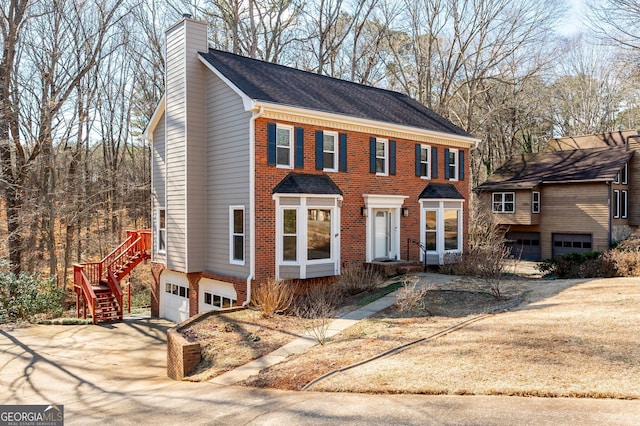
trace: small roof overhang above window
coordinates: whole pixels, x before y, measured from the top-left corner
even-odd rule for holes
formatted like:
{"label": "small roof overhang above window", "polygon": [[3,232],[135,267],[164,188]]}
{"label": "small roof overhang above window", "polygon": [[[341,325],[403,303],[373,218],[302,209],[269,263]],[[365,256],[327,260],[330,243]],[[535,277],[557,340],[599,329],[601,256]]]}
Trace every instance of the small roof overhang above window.
{"label": "small roof overhang above window", "polygon": [[439,199],[437,200],[447,199],[464,200],[465,198],[455,187],[453,184],[429,183],[422,192],[419,197],[419,199]]}
{"label": "small roof overhang above window", "polygon": [[336,195],[341,196],[342,192],[336,184],[326,175],[311,174],[289,173],[286,177],[275,186],[272,192],[274,194],[307,194],[330,195]]}

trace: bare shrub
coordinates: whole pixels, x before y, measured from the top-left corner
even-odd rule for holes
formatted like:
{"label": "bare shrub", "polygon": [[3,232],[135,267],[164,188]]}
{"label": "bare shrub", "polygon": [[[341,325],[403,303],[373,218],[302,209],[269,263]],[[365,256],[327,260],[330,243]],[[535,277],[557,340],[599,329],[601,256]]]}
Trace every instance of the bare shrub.
{"label": "bare shrub", "polygon": [[435,284],[430,284],[426,287],[418,285],[419,281],[419,277],[405,277],[402,282],[403,286],[397,290],[395,294],[396,298],[396,307],[401,314],[418,308],[423,310],[425,307],[424,298],[427,292],[427,291],[436,289]]}
{"label": "bare shrub", "polygon": [[640,276],[640,250],[623,250],[613,249],[602,254],[599,260],[600,262],[603,276],[636,277]]}
{"label": "bare shrub", "polygon": [[286,312],[291,306],[294,299],[295,291],[294,287],[280,280],[269,278],[267,281],[259,284],[254,287],[252,297],[252,305],[259,310],[264,318],[269,318],[276,314]]}
{"label": "bare shrub", "polygon": [[343,267],[340,278],[338,281],[333,284],[340,293],[348,296],[371,290],[377,288],[384,280],[380,272],[372,268],[367,268],[361,263],[350,264]]}
{"label": "bare shrub", "polygon": [[445,256],[445,264],[441,268],[442,272],[458,275],[478,277],[484,280],[489,286],[491,294],[496,298],[502,298],[501,287],[502,278],[507,266],[506,260],[510,253],[505,237],[506,230],[493,221],[490,211],[482,208],[476,203],[470,213],[469,228],[469,250],[462,254],[453,254]]}
{"label": "bare shrub", "polygon": [[309,320],[304,322],[304,331],[322,345],[326,342],[328,327],[336,312],[338,304],[341,298],[341,294],[335,286],[331,285],[316,285],[307,292],[296,297],[294,304],[293,311],[296,316],[302,318]]}

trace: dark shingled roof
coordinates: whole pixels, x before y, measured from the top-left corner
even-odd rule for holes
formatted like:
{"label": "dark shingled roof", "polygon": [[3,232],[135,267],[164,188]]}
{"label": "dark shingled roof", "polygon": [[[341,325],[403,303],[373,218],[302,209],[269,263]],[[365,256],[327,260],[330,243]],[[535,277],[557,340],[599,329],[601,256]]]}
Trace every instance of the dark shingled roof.
{"label": "dark shingled roof", "polygon": [[334,182],[327,175],[307,174],[290,173],[271,191],[274,193],[305,194],[331,194],[342,195],[342,192]]}
{"label": "dark shingled roof", "polygon": [[612,181],[635,152],[624,147],[601,148],[572,150],[517,155],[513,157],[491,175],[487,181],[475,188],[475,191],[501,190],[532,189],[543,183],[550,183]]}
{"label": "dark shingled roof", "polygon": [[453,184],[429,183],[422,192],[419,197],[419,199],[464,199],[464,196],[457,190]]}
{"label": "dark shingled roof", "polygon": [[209,48],[208,53],[200,52],[201,57],[214,67],[232,83],[251,99],[319,111],[419,128],[467,137],[472,136],[425,106],[405,95],[397,92],[380,89],[257,60]]}

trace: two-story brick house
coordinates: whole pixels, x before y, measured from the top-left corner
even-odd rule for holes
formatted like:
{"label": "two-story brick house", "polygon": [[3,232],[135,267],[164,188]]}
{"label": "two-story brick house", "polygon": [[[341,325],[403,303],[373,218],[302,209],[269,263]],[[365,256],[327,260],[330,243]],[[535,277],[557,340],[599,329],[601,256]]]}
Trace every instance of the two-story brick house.
{"label": "two-story brick house", "polygon": [[461,252],[466,244],[468,185],[468,154],[476,139],[421,104],[400,93],[365,86],[252,59],[208,48],[206,24],[186,17],[166,31],[166,93],[144,133],[152,145],[153,268],[155,284],[152,294],[152,314],[179,321],[200,311],[245,304],[251,299],[251,286],[269,278],[307,280],[338,276],[344,263],[383,260],[423,260],[422,248],[407,241],[415,238],[425,246],[429,263],[441,263],[446,253]]}
{"label": "two-story brick house", "polygon": [[612,244],[629,236],[640,224],[640,208],[637,201],[640,189],[640,160],[635,153],[639,148],[637,131],[625,131],[602,134],[560,138],[549,141],[544,152],[514,156],[498,169],[482,184],[475,189],[486,210],[491,211],[495,222],[509,228],[506,236],[515,256],[536,261],[571,252],[598,251],[607,250]]}

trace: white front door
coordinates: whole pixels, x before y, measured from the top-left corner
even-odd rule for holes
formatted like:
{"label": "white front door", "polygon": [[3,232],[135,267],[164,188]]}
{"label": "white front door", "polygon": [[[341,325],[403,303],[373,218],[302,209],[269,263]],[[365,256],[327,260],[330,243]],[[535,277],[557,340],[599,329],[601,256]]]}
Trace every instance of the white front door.
{"label": "white front door", "polygon": [[389,210],[383,209],[373,209],[374,219],[374,259],[386,259],[390,258],[391,244],[391,215]]}

